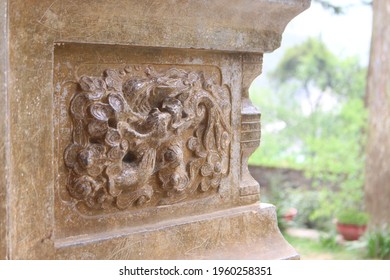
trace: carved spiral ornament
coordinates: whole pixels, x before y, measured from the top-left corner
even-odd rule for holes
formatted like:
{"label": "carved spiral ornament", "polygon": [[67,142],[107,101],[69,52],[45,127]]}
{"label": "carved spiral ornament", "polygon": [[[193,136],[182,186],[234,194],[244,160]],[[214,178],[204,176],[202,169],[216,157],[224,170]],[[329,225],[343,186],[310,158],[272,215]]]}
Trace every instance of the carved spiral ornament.
{"label": "carved spiral ornament", "polygon": [[148,204],[152,205],[171,204],[193,198],[195,194],[217,192],[222,178],[228,174],[230,141],[231,137],[230,117],[231,113],[230,94],[228,87],[220,84],[212,78],[207,78],[202,71],[187,71],[182,69],[172,68],[159,72],[152,67],[129,66],[119,70],[111,69],[105,70],[101,77],[83,76],[78,80],[78,88],[71,99],[69,111],[72,124],[72,140],[64,152],[64,159],[68,172],[67,190],[72,199],[85,204],[88,208],[101,209],[112,207],[127,209]]}

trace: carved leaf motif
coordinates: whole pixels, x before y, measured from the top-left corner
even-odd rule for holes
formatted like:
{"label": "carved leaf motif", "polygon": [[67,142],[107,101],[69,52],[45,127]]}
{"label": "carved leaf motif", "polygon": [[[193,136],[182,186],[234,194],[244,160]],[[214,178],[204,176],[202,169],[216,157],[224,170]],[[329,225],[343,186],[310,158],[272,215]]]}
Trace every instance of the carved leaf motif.
{"label": "carved leaf motif", "polygon": [[108,98],[109,102],[109,103],[113,109],[117,112],[123,112],[125,109],[125,102],[123,98],[119,94],[115,93],[111,93]]}
{"label": "carved leaf motif", "polygon": [[87,105],[88,107],[89,102],[86,96],[81,94],[79,94],[74,97],[71,103],[71,107],[70,108],[73,118],[78,119],[84,119],[85,117],[85,113]]}
{"label": "carved leaf motif", "polygon": [[200,184],[199,187],[199,189],[203,192],[205,192],[209,190],[210,188],[210,184],[209,184],[203,179]]}
{"label": "carved leaf motif", "polygon": [[91,137],[94,137],[99,138],[103,136],[104,136],[108,129],[108,127],[107,122],[96,120],[91,120],[89,124],[88,125],[88,132]]}
{"label": "carved leaf motif", "polygon": [[84,128],[84,124],[82,120],[78,119],[76,119],[74,120],[73,137],[74,143],[84,146],[88,145],[88,137],[87,132]]}
{"label": "carved leaf motif", "polygon": [[114,117],[114,111],[111,106],[103,103],[97,102],[92,105],[90,110],[92,115],[93,116],[98,120],[104,121],[108,121],[109,118]]}
{"label": "carved leaf motif", "polygon": [[111,88],[119,92],[123,91],[122,90],[122,79],[118,71],[110,69],[109,69],[105,71],[106,76],[105,81],[107,85],[108,88]]}
{"label": "carved leaf motif", "polygon": [[215,188],[217,188],[220,184],[221,180],[221,176],[216,176],[216,177],[211,179],[210,182],[210,187]]}
{"label": "carved leaf motif", "polygon": [[79,82],[80,86],[83,90],[87,92],[87,95],[90,100],[97,100],[103,97],[105,93],[106,86],[104,82],[101,78],[97,78],[85,76],[82,76]]}
{"label": "carved leaf motif", "polygon": [[229,135],[226,131],[222,133],[221,138],[221,149],[225,150],[228,146],[230,141],[229,136]]}
{"label": "carved leaf motif", "polygon": [[151,149],[147,151],[144,154],[140,163],[140,171],[144,173],[150,175],[148,174],[152,173],[155,165],[156,154],[156,150],[155,149]]}
{"label": "carved leaf motif", "polygon": [[127,208],[135,203],[136,203],[140,206],[141,206],[146,203],[150,200],[153,194],[153,190],[151,186],[147,186],[145,187],[140,189],[132,193],[128,193],[119,195],[117,198],[116,203],[119,209],[125,209]]}
{"label": "carved leaf motif", "polygon": [[65,164],[67,167],[73,169],[77,162],[77,158],[79,153],[83,148],[81,145],[77,144],[70,144],[65,150],[64,154],[64,158]]}
{"label": "carved leaf motif", "polygon": [[229,164],[227,155],[225,155],[222,157],[221,164],[221,172],[219,173],[224,174],[226,174],[227,173],[229,168]]}

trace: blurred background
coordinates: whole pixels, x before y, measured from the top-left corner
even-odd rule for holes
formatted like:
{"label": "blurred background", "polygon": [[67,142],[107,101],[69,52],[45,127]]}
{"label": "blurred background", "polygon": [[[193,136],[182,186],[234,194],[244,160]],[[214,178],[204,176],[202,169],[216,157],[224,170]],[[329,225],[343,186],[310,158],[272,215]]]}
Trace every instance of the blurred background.
{"label": "blurred background", "polygon": [[[262,114],[262,143],[249,160],[251,174],[261,183],[261,202],[269,202],[277,206],[279,225],[285,236],[301,255],[303,259],[390,259],[390,232],[387,225],[390,219],[390,168],[386,168],[384,151],[390,140],[390,128],[380,123],[389,117],[390,83],[386,81],[390,76],[390,16],[390,0],[345,0],[341,1],[313,0],[310,8],[291,22],[285,30],[282,46],[272,54],[265,54],[263,73],[252,84],[249,95]],[[379,146],[377,139],[382,139]]]}

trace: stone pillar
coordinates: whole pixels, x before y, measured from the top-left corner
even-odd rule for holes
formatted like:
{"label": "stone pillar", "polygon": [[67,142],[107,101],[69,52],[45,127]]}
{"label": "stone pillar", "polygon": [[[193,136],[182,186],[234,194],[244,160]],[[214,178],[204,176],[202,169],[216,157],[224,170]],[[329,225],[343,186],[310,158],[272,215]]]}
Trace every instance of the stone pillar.
{"label": "stone pillar", "polygon": [[7,195],[6,193],[8,188],[9,158],[8,159],[9,149],[8,127],[9,123],[8,114],[8,97],[7,88],[8,84],[7,73],[8,62],[7,33],[7,5],[6,1],[0,1],[0,62],[0,126],[0,260],[7,258],[8,254],[7,251],[9,242],[7,232],[8,223],[9,221],[7,217]]}
{"label": "stone pillar", "polygon": [[263,53],[272,51],[279,46],[284,28],[291,19],[309,6],[310,0],[164,1],[49,1],[45,0],[25,2],[1,0],[0,67],[0,113],[1,119],[0,160],[6,163],[0,167],[0,241],[0,258],[16,259],[204,259],[217,258],[286,259],[299,257],[295,250],[285,241],[278,228],[274,206],[259,202],[259,185],[248,173],[247,158],[260,143],[260,113],[252,106],[248,96],[248,88],[253,79],[260,74]]}

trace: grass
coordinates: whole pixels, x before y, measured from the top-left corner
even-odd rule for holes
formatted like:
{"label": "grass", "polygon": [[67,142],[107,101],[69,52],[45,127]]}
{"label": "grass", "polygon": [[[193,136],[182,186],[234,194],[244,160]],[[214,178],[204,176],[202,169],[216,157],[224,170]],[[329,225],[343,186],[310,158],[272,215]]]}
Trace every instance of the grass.
{"label": "grass", "polygon": [[319,260],[354,260],[365,259],[365,255],[364,251],[357,249],[352,249],[349,242],[345,244],[339,244],[333,248],[328,248],[323,245],[320,241],[307,238],[303,238],[299,237],[291,236],[285,233],[284,235],[287,240],[298,252],[301,256],[301,259],[306,260],[316,259]]}

